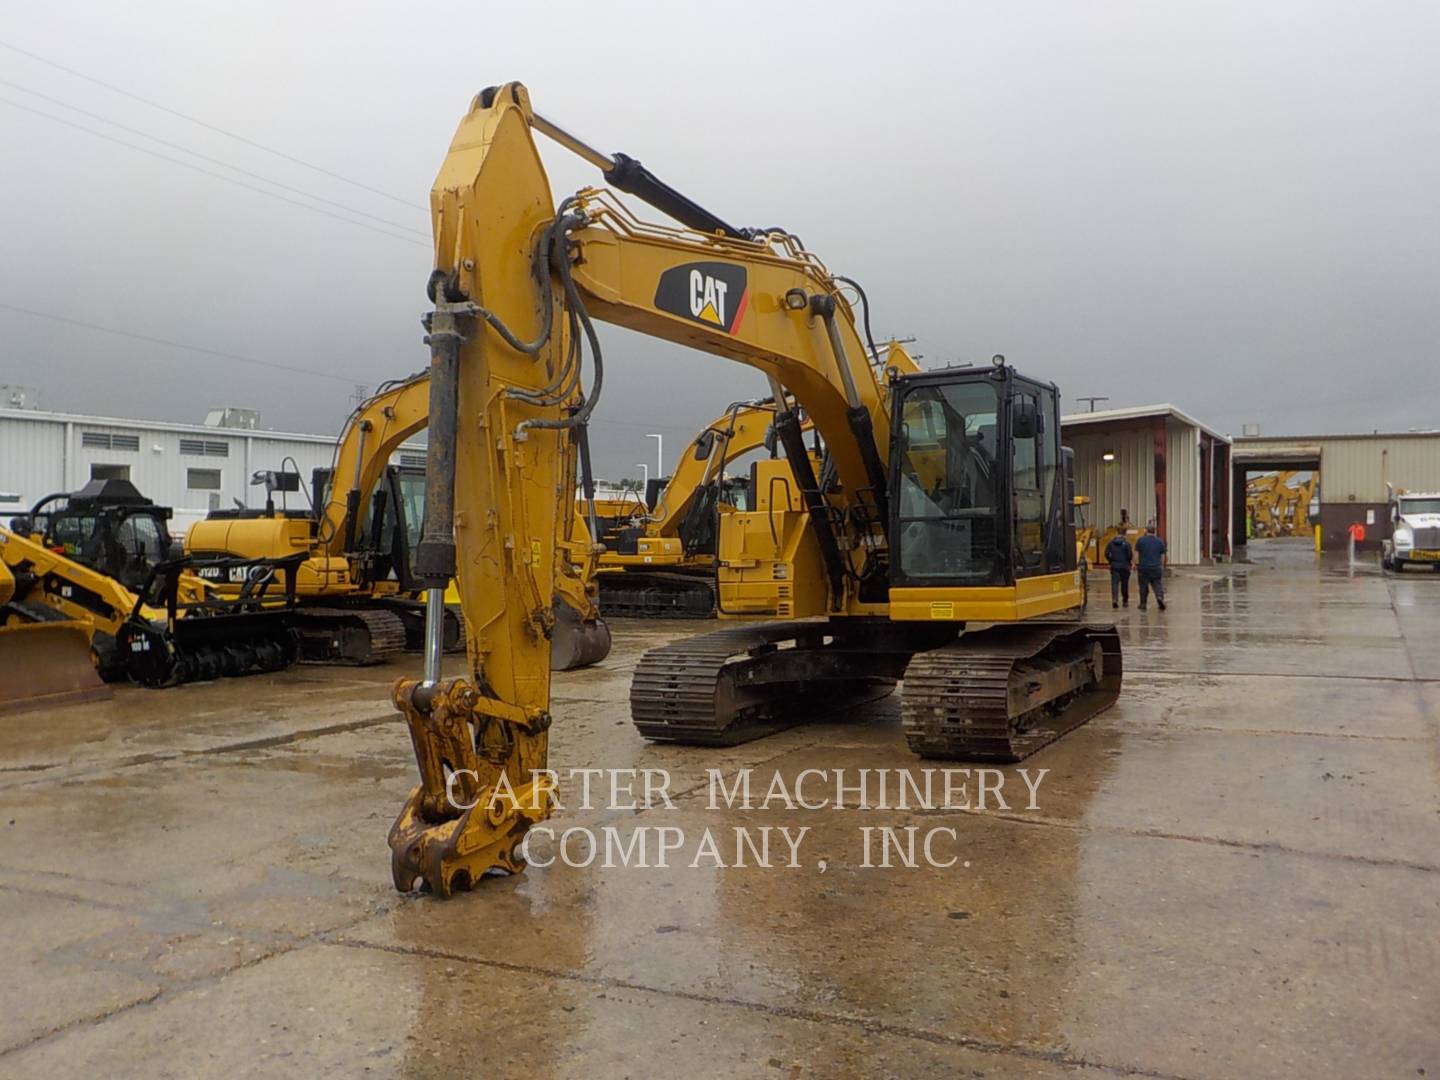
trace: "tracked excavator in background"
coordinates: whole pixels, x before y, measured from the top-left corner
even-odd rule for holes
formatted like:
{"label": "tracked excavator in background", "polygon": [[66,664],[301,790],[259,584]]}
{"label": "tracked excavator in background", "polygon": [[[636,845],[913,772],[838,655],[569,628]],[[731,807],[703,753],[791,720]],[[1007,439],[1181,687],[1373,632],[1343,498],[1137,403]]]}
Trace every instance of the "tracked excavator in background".
{"label": "tracked excavator in background", "polygon": [[[610,616],[707,618],[716,612],[716,560],[723,522],[731,513],[752,508],[738,505],[754,480],[727,477],[726,468],[740,458],[773,442],[775,407],[767,400],[732,403],[721,416],[706,426],[681,454],[652,509],[634,504],[634,513],[603,519],[598,539],[605,549],[598,557],[598,583],[601,609]],[[809,433],[814,426],[802,419],[802,432]]]}
{"label": "tracked excavator in background", "polygon": [[[106,680],[125,678],[149,687],[283,670],[297,658],[297,641],[288,621],[297,559],[222,558],[202,563],[184,556],[167,529],[171,511],[142,496],[127,480],[93,481],[80,491],[46,497],[0,532],[0,555],[12,583],[9,596],[0,606],[0,622],[9,627],[68,622],[86,627],[88,655],[94,669]],[[245,581],[234,597],[220,598],[199,574],[204,570]]]}
{"label": "tracked excavator in background", "polygon": [[[278,512],[269,497],[264,511],[223,511],[191,526],[185,543],[191,555],[266,558],[299,556],[293,623],[301,635],[302,659],[315,663],[364,665],[382,662],[404,650],[420,650],[424,638],[425,611],[410,564],[424,506],[425,471],[389,464],[398,447],[426,426],[429,404],[428,376],[424,373],[383,386],[353,411],[342,431],[331,468],[317,471],[312,481],[313,512]],[[552,637],[552,667],[565,670],[600,662],[609,652],[609,632],[600,619],[594,588],[576,563],[592,557],[585,539],[570,542],[556,575],[557,627]],[[443,604],[442,643],[447,652],[463,647],[464,627],[456,612]],[[233,595],[241,586],[220,581],[216,588]]]}
{"label": "tracked excavator in background", "polygon": [[[593,320],[599,319],[759,369],[771,383],[778,433],[810,523],[820,584],[793,619],[733,626],[652,649],[640,659],[631,686],[632,721],[649,739],[715,745],[740,742],[889,693],[903,675],[902,724],[910,749],[925,757],[1017,761],[1114,703],[1121,687],[1121,653],[1114,627],[1084,625],[1055,388],[1005,364],[905,374],[876,370],[866,295],[781,228],[738,229],[662,182],[633,158],[596,150],[536,113],[522,84],[482,91],[462,120],[430,195],[435,255],[426,326],[431,353],[426,512],[415,563],[433,616],[453,575],[468,627],[468,676],[441,679],[438,621],[428,622],[423,679],[399,681],[393,696],[409,727],[421,776],[389,833],[394,883],[403,891],[422,883],[443,897],[489,873],[521,870],[526,832],[551,809],[549,646],[557,538],[574,509],[567,463],[600,396],[605,369]],[[599,168],[611,187],[635,196],[680,222],[674,227],[638,220],[608,189],[586,188],[556,205],[533,138],[542,133]],[[802,408],[824,440],[828,466],[817,475],[799,430]],[[590,384],[576,403],[587,354]]]}

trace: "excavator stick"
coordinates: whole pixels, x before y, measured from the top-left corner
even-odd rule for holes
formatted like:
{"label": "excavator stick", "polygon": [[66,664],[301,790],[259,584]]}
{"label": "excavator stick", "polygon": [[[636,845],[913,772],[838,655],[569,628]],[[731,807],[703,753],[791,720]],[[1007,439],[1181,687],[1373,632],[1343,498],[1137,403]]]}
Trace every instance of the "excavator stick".
{"label": "excavator stick", "polygon": [[902,724],[910,749],[924,758],[1018,762],[1111,706],[1118,698],[1122,680],[1122,659],[1119,635],[1113,626],[1023,623],[968,633],[951,645],[916,656],[906,672],[902,708]]}
{"label": "excavator stick", "polygon": [[100,679],[91,658],[89,625],[78,621],[46,621],[0,627],[0,715],[113,697],[112,689]]}

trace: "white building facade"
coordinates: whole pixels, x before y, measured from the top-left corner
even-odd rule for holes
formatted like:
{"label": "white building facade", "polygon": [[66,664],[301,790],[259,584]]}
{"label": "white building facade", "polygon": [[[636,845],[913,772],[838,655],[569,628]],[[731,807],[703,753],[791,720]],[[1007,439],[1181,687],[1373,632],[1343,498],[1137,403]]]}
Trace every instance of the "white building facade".
{"label": "white building facade", "polygon": [[[144,421],[22,409],[0,409],[0,520],[27,509],[37,500],[51,493],[76,491],[94,478],[126,478],[155,503],[174,508],[174,531],[178,534],[213,508],[264,505],[265,490],[249,483],[257,471],[289,469],[300,472],[307,493],[313,469],[332,465],[337,439],[330,436]],[[424,443],[406,444],[393,458],[396,464],[425,466]],[[290,509],[309,506],[304,494],[289,494]]]}

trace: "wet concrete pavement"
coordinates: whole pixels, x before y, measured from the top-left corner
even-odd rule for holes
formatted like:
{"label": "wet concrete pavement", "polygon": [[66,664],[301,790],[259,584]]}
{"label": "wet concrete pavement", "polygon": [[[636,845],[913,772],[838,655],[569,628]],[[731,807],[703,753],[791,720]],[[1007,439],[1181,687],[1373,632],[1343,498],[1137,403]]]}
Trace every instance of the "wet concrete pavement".
{"label": "wet concrete pavement", "polygon": [[[408,740],[385,696],[398,670],[314,670],[151,693],[125,689],[112,702],[8,719],[0,746],[0,924],[7,974],[0,996],[0,1075],[554,1075],[1360,1077],[1440,1076],[1440,573],[1382,576],[1374,565],[1318,567],[1294,547],[1255,548],[1255,565],[1185,570],[1170,578],[1170,611],[1119,611],[1128,674],[1121,704],[1024,764],[1047,769],[1031,811],[1015,771],[1007,770],[1008,809],[709,809],[706,769],[754,768],[758,788],[777,772],[791,790],[805,769],[923,769],[904,749],[894,700],[722,752],[648,746],[628,725],[628,676],[642,650],[695,625],[623,623],[603,669],[556,676],[553,765],[668,770],[675,807],[637,811],[569,805],[552,823],[620,831],[665,825],[730,840],[733,826],[808,828],[797,867],[690,867],[693,839],[662,868],[539,867],[445,903],[391,891],[385,833],[415,775]],[[915,827],[952,866],[863,867],[865,826]]]}

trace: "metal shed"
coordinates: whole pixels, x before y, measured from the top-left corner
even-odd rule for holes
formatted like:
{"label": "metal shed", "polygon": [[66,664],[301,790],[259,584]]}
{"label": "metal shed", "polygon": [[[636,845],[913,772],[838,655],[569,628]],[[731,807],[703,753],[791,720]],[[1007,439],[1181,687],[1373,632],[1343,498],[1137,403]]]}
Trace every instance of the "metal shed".
{"label": "metal shed", "polygon": [[1359,523],[1366,527],[1366,538],[1360,547],[1375,548],[1389,535],[1386,483],[1413,491],[1440,491],[1440,430],[1424,432],[1241,437],[1234,440],[1234,489],[1238,503],[1235,544],[1243,545],[1245,480],[1248,473],[1277,469],[1314,470],[1320,473],[1319,521],[1323,548],[1336,551],[1348,544],[1348,526]]}
{"label": "metal shed", "polygon": [[1101,528],[1119,522],[1123,508],[1140,527],[1154,520],[1158,533],[1166,542],[1172,564],[1194,564],[1230,554],[1231,485],[1230,440],[1169,403],[1080,413],[1061,417],[1065,444],[1075,451],[1076,494],[1090,497],[1090,519]]}

